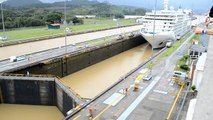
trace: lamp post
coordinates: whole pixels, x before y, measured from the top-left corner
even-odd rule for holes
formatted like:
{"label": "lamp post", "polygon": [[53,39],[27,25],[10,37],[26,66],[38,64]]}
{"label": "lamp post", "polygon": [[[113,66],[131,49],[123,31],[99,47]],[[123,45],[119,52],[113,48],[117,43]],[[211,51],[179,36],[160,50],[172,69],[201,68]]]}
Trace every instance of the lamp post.
{"label": "lamp post", "polygon": [[67,12],[66,3],[67,5],[67,0],[65,0],[64,3],[64,12],[65,16],[64,20],[65,28],[64,33],[65,31],[65,55],[67,52],[67,23],[66,18],[67,20],[66,16]]}
{"label": "lamp post", "polygon": [[[155,0],[154,11],[154,15],[153,28],[153,34],[152,38],[153,36],[153,42],[155,38],[155,28],[156,16],[156,12],[157,0]],[[153,49],[153,45],[152,47],[151,60],[150,65],[151,63],[150,72],[152,72],[152,66],[153,68],[152,61],[153,63],[152,58],[154,53]]]}
{"label": "lamp post", "polygon": [[3,36],[5,39],[5,28],[4,21],[3,8],[3,4],[2,6],[3,2],[2,0],[1,5],[1,12],[2,22],[3,32]]}
{"label": "lamp post", "polygon": [[[154,16],[153,29],[153,41],[155,37],[155,34],[154,36],[155,33],[155,25],[156,19],[155,21],[156,17],[156,10],[157,0],[155,0],[154,12]],[[152,49],[153,51],[153,48]]]}

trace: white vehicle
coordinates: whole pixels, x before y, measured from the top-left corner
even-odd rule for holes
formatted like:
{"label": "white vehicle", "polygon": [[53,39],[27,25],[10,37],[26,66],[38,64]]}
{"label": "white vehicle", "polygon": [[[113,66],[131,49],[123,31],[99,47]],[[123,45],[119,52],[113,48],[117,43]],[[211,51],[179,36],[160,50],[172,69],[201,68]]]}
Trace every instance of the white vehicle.
{"label": "white vehicle", "polygon": [[166,48],[167,46],[168,48],[172,46],[173,45],[173,41],[172,40],[168,40],[166,44]]}
{"label": "white vehicle", "polygon": [[117,36],[117,40],[120,40],[124,38],[122,34],[120,34]]}
{"label": "white vehicle", "polygon": [[0,41],[2,41],[7,40],[7,37],[6,36],[2,36],[1,38],[0,36]]}
{"label": "white vehicle", "polygon": [[185,34],[190,31],[191,27],[191,19],[189,15],[184,12],[185,11],[181,9],[175,10],[172,6],[169,11],[168,6],[168,0],[164,0],[164,10],[158,10],[150,12],[147,12],[144,17],[143,15],[142,21],[143,19],[143,25],[140,31],[141,35],[152,45],[153,49],[161,48],[166,46],[167,40],[171,40],[175,41]]}
{"label": "white vehicle", "polygon": [[16,60],[16,56],[11,56],[10,59],[11,62],[15,62]]}
{"label": "white vehicle", "polygon": [[143,79],[144,80],[148,81],[152,79],[153,76],[150,74],[146,75],[145,75]]}
{"label": "white vehicle", "polygon": [[15,62],[25,60],[27,58],[24,56],[15,57],[17,56],[11,56],[10,59],[11,62]]}
{"label": "white vehicle", "polygon": [[174,71],[173,77],[174,76],[175,77],[179,77],[186,78],[187,76],[187,74],[183,72],[179,71]]}

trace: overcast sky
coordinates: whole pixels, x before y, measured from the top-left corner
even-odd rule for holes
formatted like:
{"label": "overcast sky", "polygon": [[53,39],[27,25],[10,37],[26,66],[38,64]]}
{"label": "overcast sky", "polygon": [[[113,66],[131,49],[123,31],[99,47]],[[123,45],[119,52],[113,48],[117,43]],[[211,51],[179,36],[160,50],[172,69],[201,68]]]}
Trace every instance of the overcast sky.
{"label": "overcast sky", "polygon": [[[213,4],[213,0],[169,0],[169,6],[174,6],[176,9],[179,5],[180,6],[184,8],[189,8],[194,10],[198,10],[207,11],[211,8]],[[127,5],[132,6],[143,7],[147,8],[148,7],[149,9],[153,9],[154,8],[154,4],[155,0],[97,0],[100,1],[108,1],[113,4],[122,5]],[[156,0],[157,2],[158,9],[159,8],[163,8],[163,0]],[[39,1],[46,2],[50,2],[61,1],[65,1],[63,0],[41,0]]]}

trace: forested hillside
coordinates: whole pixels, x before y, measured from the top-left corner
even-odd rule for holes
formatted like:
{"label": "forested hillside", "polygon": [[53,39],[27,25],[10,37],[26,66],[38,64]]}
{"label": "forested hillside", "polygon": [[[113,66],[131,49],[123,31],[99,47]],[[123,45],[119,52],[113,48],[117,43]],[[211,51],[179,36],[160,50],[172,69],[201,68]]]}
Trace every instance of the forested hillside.
{"label": "forested hillside", "polygon": [[[3,3],[5,27],[8,29],[13,28],[28,27],[39,26],[43,26],[50,23],[62,23],[64,20],[64,2],[56,2],[51,4],[43,3],[42,3],[38,0],[9,0]],[[77,15],[96,15],[98,19],[99,18],[114,18],[112,17],[118,18],[122,18],[124,14],[125,15],[144,15],[145,11],[144,9],[140,8],[131,7],[125,6],[118,6],[112,5],[108,3],[103,2],[103,3],[98,2],[95,0],[91,1],[87,0],[73,0],[67,2],[67,20],[68,24],[72,19],[72,21],[76,19],[74,16]],[[2,28],[2,18],[0,18],[0,28]],[[20,4],[21,3],[26,5],[23,6],[19,6],[18,3]],[[15,7],[14,6],[15,3],[17,3]],[[32,1],[30,2],[25,2],[27,1]]]}

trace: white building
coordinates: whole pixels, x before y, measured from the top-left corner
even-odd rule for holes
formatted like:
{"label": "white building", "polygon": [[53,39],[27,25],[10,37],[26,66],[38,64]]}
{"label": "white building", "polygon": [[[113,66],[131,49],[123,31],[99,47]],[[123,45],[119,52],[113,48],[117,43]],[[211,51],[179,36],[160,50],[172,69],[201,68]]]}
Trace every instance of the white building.
{"label": "white building", "polygon": [[80,18],[91,18],[89,19],[94,18],[97,16],[95,15],[75,15],[75,17]]}
{"label": "white building", "polygon": [[144,16],[132,15],[124,15],[124,19],[138,19],[143,17]]}
{"label": "white building", "polygon": [[194,15],[194,17],[198,18],[193,20],[192,21],[192,26],[196,26],[200,24],[205,22],[205,20],[207,17],[208,16],[200,15]]}

